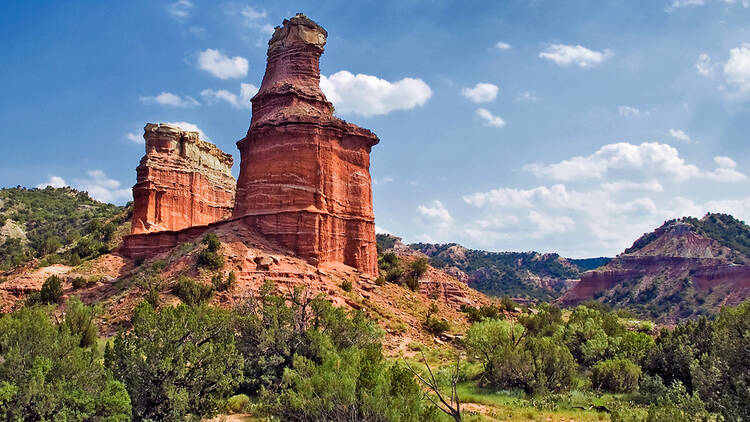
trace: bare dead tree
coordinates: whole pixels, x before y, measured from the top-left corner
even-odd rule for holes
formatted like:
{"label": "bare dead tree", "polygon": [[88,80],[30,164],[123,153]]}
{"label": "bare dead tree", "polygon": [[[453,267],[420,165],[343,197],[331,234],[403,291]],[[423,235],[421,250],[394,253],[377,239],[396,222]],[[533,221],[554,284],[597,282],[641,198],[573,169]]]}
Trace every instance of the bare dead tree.
{"label": "bare dead tree", "polygon": [[439,403],[428,392],[426,396],[430,402],[443,412],[452,417],[455,422],[462,422],[460,407],[460,400],[457,391],[457,386],[459,378],[459,370],[460,356],[456,355],[456,362],[454,371],[450,378],[451,386],[451,394],[448,400],[442,395],[439,385],[427,361],[423,351],[421,351],[422,358],[428,373],[427,379],[405,362],[407,367],[419,380],[419,381],[436,395]]}

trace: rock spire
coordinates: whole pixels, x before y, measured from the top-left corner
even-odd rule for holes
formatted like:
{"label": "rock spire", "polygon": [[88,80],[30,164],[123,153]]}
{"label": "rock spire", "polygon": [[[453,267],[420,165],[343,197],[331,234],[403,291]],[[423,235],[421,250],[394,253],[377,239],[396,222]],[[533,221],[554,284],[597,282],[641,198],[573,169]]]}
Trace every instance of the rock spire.
{"label": "rock spire", "polygon": [[380,141],[374,133],[333,116],[333,107],[320,89],[319,59],[324,49],[328,32],[301,13],[278,26],[269,42],[266,72],[260,90],[252,100],[252,121],[246,137],[236,143],[242,155],[233,217],[251,217],[257,230],[315,264],[332,261],[345,263],[371,275],[377,275],[377,263],[369,156],[372,147]]}

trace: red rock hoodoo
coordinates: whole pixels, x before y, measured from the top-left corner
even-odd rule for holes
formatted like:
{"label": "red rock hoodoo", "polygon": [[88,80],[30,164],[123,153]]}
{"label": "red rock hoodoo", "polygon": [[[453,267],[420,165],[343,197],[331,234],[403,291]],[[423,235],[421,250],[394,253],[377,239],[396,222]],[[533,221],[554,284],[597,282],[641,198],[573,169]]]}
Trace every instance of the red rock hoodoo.
{"label": "red rock hoodoo", "polygon": [[137,169],[137,182],[133,189],[134,204],[131,233],[136,234],[165,231],[175,231],[194,226],[203,225],[228,218],[232,212],[235,189],[235,181],[231,174],[232,157],[218,149],[215,145],[200,139],[198,132],[185,131],[176,126],[168,124],[147,124],[144,129],[146,152]]}
{"label": "red rock hoodoo", "polygon": [[324,50],[328,32],[308,18],[299,14],[278,26],[269,43],[266,72],[259,92],[252,100],[252,121],[246,137],[237,143],[242,157],[233,217],[250,217],[256,230],[314,264],[326,262],[342,262],[371,275],[377,275],[377,262],[369,155],[371,147],[379,142],[376,134],[333,116],[333,107],[319,88],[319,59]]}

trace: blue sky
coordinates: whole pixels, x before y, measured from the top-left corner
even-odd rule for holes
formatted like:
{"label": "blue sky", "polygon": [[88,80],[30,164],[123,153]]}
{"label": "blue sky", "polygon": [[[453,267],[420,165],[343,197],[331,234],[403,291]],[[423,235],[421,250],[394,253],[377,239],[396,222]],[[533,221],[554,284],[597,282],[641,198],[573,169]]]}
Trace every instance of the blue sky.
{"label": "blue sky", "polygon": [[235,142],[244,136],[250,121],[249,99],[263,77],[267,41],[274,25],[301,11],[329,30],[328,44],[321,60],[322,86],[342,118],[373,130],[381,139],[371,156],[377,226],[411,241],[452,242],[489,250],[535,250],[575,257],[614,255],[666,219],[720,210],[750,221],[750,5],[747,0],[549,1],[258,1],[126,1],[122,2],[66,1],[4,2],[0,16],[0,124],[3,128],[0,186],[69,185],[89,191],[96,198],[117,203],[129,201],[138,161],[143,154],[142,128],[146,122],[177,122],[200,129],[208,139],[238,158]]}

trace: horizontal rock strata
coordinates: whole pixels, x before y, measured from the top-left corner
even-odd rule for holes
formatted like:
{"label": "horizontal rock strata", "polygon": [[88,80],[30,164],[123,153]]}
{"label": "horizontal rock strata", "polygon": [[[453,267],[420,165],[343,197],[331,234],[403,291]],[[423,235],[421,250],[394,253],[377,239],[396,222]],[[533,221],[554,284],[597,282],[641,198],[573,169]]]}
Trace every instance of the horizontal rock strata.
{"label": "horizontal rock strata", "polygon": [[237,143],[242,157],[233,217],[252,217],[254,226],[263,234],[314,264],[329,262],[341,262],[373,275],[377,274],[377,262],[369,155],[372,146],[378,143],[378,138],[370,131],[348,123],[333,116],[333,107],[319,88],[319,59],[328,36],[324,29],[303,15],[297,15],[278,27],[269,43],[266,73],[258,93],[252,100],[252,121],[246,137]]}
{"label": "horizontal rock strata", "polygon": [[235,181],[231,174],[233,159],[214,145],[201,139],[198,132],[185,131],[176,126],[168,124],[146,124],[145,129],[146,153],[137,169],[137,183],[133,188],[134,206],[131,233],[135,234],[164,231],[173,231],[195,226],[204,225],[228,218],[231,214],[234,201]]}

